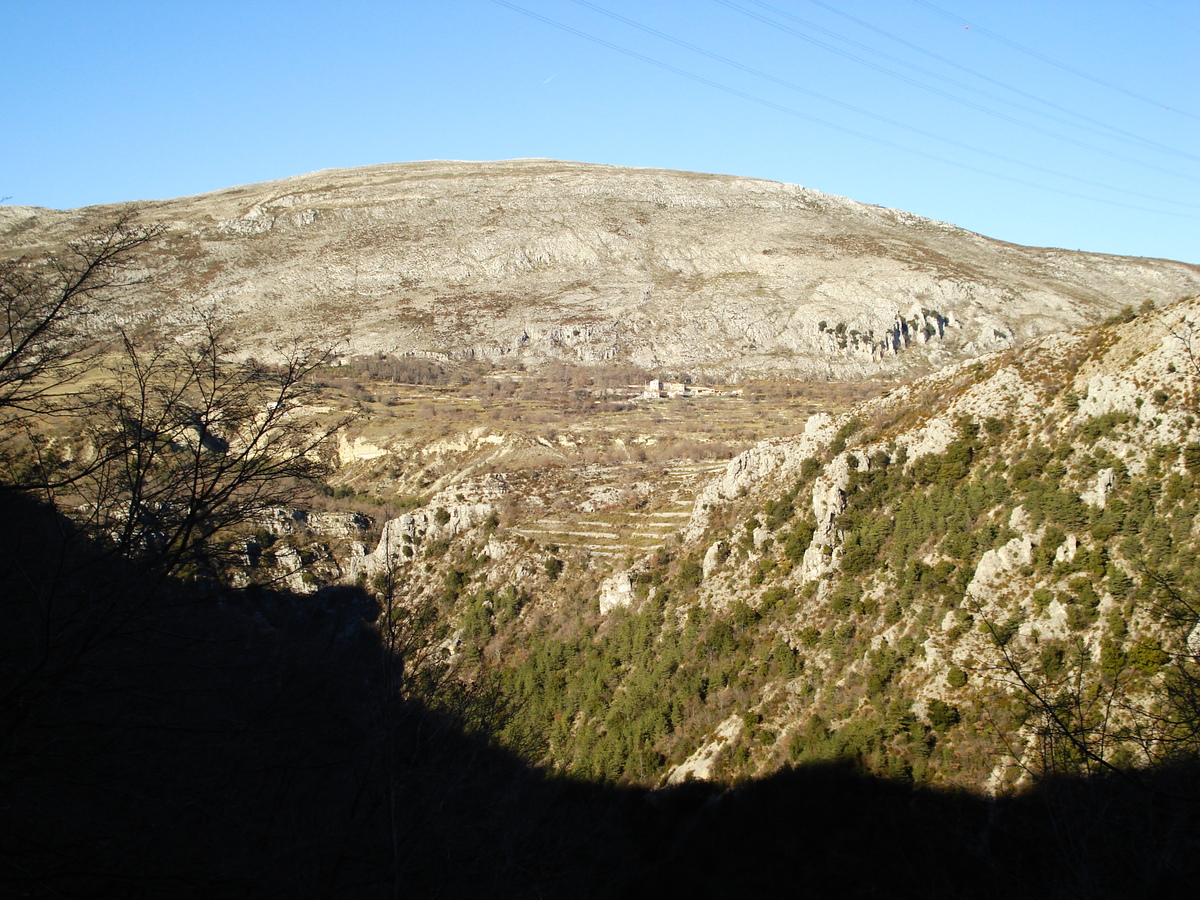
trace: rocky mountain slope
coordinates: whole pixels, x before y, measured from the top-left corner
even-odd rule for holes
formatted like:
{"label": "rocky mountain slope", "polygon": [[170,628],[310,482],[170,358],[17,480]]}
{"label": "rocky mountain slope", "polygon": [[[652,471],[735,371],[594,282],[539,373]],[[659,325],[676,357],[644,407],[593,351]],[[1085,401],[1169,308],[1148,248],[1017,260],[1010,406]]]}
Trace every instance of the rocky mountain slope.
{"label": "rocky mountain slope", "polygon": [[[1165,312],[1120,317],[1099,328],[1045,338],[1033,346],[957,367],[869,402],[839,420],[813,418],[803,436],[756,448],[734,461],[698,500],[690,532],[705,547],[697,602],[758,634],[735,678],[751,678],[756,690],[670,777],[725,772],[768,770],[783,760],[855,753],[879,771],[952,780],[996,790],[1041,769],[1064,771],[1159,762],[1192,746],[1183,734],[1197,719],[1193,688],[1198,671],[1195,511],[1200,503],[1200,441],[1195,323],[1200,319],[1200,298]],[[762,670],[773,653],[797,671],[771,674]]]}
{"label": "rocky mountain slope", "polygon": [[[1081,761],[1145,763],[1162,751],[1162,702],[1192,660],[1193,514],[1200,466],[1195,339],[1197,269],[1183,264],[1014,248],[942,225],[797,188],[739,179],[529,161],[489,165],[429,163],[330,173],[155,205],[143,212],[168,228],[146,264],[155,296],[131,294],[100,312],[108,323],[186,329],[206,302],[254,348],[338,331],[351,350],[454,355],[511,362],[623,360],[740,375],[771,367],[844,378],[946,367],[838,415],[814,414],[798,434],[758,444],[723,466],[708,440],[695,440],[690,463],[657,455],[681,442],[662,434],[584,438],[575,428],[513,431],[496,420],[468,432],[418,430],[402,440],[357,429],[339,436],[342,490],[387,486],[407,512],[373,524],[361,517],[281,514],[245,538],[246,577],[309,592],[337,579],[368,587],[401,619],[414,614],[424,664],[500,678],[517,714],[508,737],[551,766],[593,778],[646,783],[763,774],[791,761],[853,754],[891,775],[1003,788],[1046,751],[1046,717],[1067,696]],[[9,250],[47,251],[118,210],[4,211]],[[481,410],[524,382],[507,377],[467,398]],[[1102,688],[1084,697],[1070,679]]]}
{"label": "rocky mountain slope", "polygon": [[[401,258],[364,239],[357,251],[336,241],[369,233],[359,199],[341,208],[353,177],[410,188],[426,170],[430,208],[448,210],[442,189],[472,194],[431,164],[345,175],[295,218],[265,204],[237,213],[258,188],[205,197],[212,219],[199,225],[178,212],[149,266],[154,290],[100,311],[107,323],[190,328],[196,299],[235,321],[253,349],[343,320],[347,335],[382,335],[399,310],[428,303],[405,352],[487,357],[519,323],[527,340],[491,357],[506,363],[600,359],[599,344],[565,342],[562,322],[638,290],[624,278],[668,247],[696,271],[748,238],[756,221],[809,223],[823,234],[890,235],[887,260],[868,247],[753,264],[848,290],[826,313],[891,309],[880,291],[939,284],[956,308],[915,305],[880,353],[858,319],[804,320],[770,289],[675,271],[633,308],[644,325],[612,357],[686,351],[689,331],[654,305],[671,290],[680,309],[723,310],[687,367],[743,375],[778,358],[791,371],[857,376],[947,366],[904,384],[746,381],[740,396],[643,397],[633,366],[512,372],[376,357],[300,370],[294,394],[274,393],[278,372],[213,356],[150,371],[137,391],[111,392],[102,356],[80,359],[81,394],[55,393],[44,407],[52,424],[10,444],[5,484],[49,487],[59,508],[3,490],[5,646],[2,765],[18,792],[0,811],[0,880],[22,894],[334,896],[573,894],[740,894],[756,888],[854,896],[1183,896],[1195,880],[1200,719],[1200,339],[1193,267],[1083,256],[1030,251],[794,188],[703,176],[626,173],[660,189],[653,254],[594,266],[590,282],[559,283],[572,266],[516,260],[490,283],[527,291],[489,320],[490,299],[438,274],[440,294],[415,282],[352,306],[324,273],[371,260],[377,288]],[[195,479],[242,461],[251,477],[293,447],[245,455],[246,431],[295,436],[305,451],[350,409],[359,419],[335,433],[308,509],[289,476],[202,508]],[[4,211],[10,252],[47,250],[115,211]],[[762,314],[771,340],[815,330],[819,342],[771,357],[763,346],[731,363],[733,324]],[[596,170],[549,163],[509,164],[514,209],[559,168],[573,191]],[[162,526],[180,513],[206,528],[204,554],[175,556]],[[411,242],[443,261],[485,233],[474,229]],[[395,234],[394,204],[379,204],[379,234]],[[534,218],[557,241],[572,228]],[[355,225],[335,240],[333,210]],[[867,281],[857,265],[902,274]]]}
{"label": "rocky mountain slope", "polygon": [[494,517],[484,490],[461,484],[385,527],[383,540],[350,562],[350,572],[379,589],[388,586],[415,608],[438,608],[448,627],[436,635],[438,658],[469,672],[482,663],[501,677],[517,715],[507,734],[535,746],[549,765],[584,777],[651,783],[758,776],[790,763],[851,756],[882,775],[1001,791],[1040,771],[1090,771],[1160,762],[1194,749],[1198,665],[1195,513],[1200,507],[1200,435],[1195,298],[1161,311],[1145,311],[962,364],[864,403],[841,417],[814,415],[800,435],[761,443],[733,459],[698,491],[689,522],[652,552],[622,560],[507,528]]}
{"label": "rocky mountain slope", "polygon": [[[152,324],[184,332],[208,309],[233,326],[248,351],[262,355],[293,339],[318,342],[352,355],[382,352],[472,358],[514,367],[558,360],[581,364],[618,360],[653,369],[727,377],[770,372],[836,379],[926,371],[960,359],[1017,346],[1043,333],[1095,323],[1124,307],[1150,300],[1161,307],[1200,290],[1200,268],[1180,263],[1014,246],[896,210],[873,207],[793,185],[726,176],[533,160],[490,163],[422,162],[328,171],[186,198],[137,204],[143,220],[164,222],[168,231],[153,260],[154,296],[132,297],[97,325]],[[0,247],[6,255],[44,251],[129,209],[127,205],[66,211],[0,206]]]}

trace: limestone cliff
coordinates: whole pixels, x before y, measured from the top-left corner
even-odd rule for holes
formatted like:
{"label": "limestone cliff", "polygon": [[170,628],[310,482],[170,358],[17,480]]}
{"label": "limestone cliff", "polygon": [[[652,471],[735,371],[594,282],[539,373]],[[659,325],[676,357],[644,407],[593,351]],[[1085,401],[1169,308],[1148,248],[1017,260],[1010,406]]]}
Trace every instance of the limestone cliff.
{"label": "limestone cliff", "polygon": [[[425,162],[328,171],[181,199],[140,203],[142,218],[164,222],[169,230],[151,264],[156,294],[109,310],[98,324],[127,326],[147,322],[185,332],[206,309],[234,326],[247,351],[263,355],[295,339],[313,341],[353,355],[384,352],[535,365],[551,359],[586,364],[620,359],[648,368],[731,376],[769,372],[837,379],[923,370],[1017,345],[1048,331],[1082,326],[1149,299],[1161,307],[1200,290],[1200,269],[1180,263],[1014,246],[896,210],[873,207],[794,185],[716,175],[532,160],[491,163]],[[0,253],[50,251],[72,236],[127,209],[118,205],[67,211],[0,207]]]}

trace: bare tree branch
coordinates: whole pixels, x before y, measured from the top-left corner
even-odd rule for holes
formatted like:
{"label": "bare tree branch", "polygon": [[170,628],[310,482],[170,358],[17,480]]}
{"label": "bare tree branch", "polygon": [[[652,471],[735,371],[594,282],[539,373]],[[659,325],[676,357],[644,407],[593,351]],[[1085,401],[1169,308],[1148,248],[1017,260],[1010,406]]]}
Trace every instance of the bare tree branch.
{"label": "bare tree branch", "polygon": [[24,257],[0,261],[0,420],[8,424],[24,416],[48,414],[64,399],[59,390],[77,375],[86,358],[79,355],[92,339],[81,329],[83,319],[116,294],[139,281],[133,273],[135,252],[162,234],[163,227],[137,224],[131,213],[69,245],[61,255],[39,260]]}
{"label": "bare tree branch", "polygon": [[148,349],[126,335],[123,353],[94,404],[87,435],[97,457],[70,486],[70,496],[91,529],[105,537],[122,556],[146,558],[165,574],[181,574],[184,570],[216,572],[235,555],[217,539],[255,521],[273,507],[293,504],[308,484],[328,471],[323,447],[345,420],[320,422],[304,408],[310,393],[306,377],[328,358],[323,352],[296,350],[273,368],[252,361],[234,362],[223,332],[209,319],[198,342],[188,347],[161,340]]}

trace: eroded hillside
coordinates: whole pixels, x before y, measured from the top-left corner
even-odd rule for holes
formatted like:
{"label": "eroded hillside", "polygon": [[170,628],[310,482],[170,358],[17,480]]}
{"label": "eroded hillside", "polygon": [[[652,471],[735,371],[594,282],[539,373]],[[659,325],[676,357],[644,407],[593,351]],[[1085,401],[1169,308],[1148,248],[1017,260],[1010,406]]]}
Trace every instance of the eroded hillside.
{"label": "eroded hillside", "polygon": [[[712,176],[528,161],[503,164],[419,164],[325,173],[149,206],[166,230],[147,233],[139,273],[154,275],[156,333],[179,336],[195,325],[234,324],[244,352],[293,337],[345,337],[344,353],[313,363],[302,383],[311,405],[268,414],[338,432],[326,450],[327,494],[304,512],[280,508],[223,541],[236,580],[311,592],[340,580],[384,597],[388,622],[420,622],[409,638],[427,664],[464,682],[496,676],[517,713],[507,736],[547,765],[589,777],[649,783],[755,775],[794,761],[851,755],[890,775],[1004,788],[1045,755],[1047,729],[1077,722],[1068,750],[1080,765],[1141,764],[1162,752],[1161,703],[1188,639],[1170,630],[1189,616],[1192,494],[1199,461],[1193,346],[1196,270],[1183,264],[1013,248],[946,226],[784,185]],[[5,211],[10,245],[36,256],[118,210]],[[877,380],[823,394],[815,383],[747,382],[747,373],[770,368],[844,376],[925,369],[974,356],[906,386]],[[129,287],[89,312],[89,329],[138,324],[146,295]],[[86,439],[43,460],[69,466],[89,453]],[[645,381],[677,363],[678,395]],[[1105,324],[1064,332],[1117,309]]]}
{"label": "eroded hillside", "polygon": [[[1198,268],[1180,263],[1014,246],[896,210],[873,207],[793,185],[726,176],[533,160],[490,163],[427,162],[327,171],[176,200],[138,203],[143,220],[166,223],[167,230],[149,265],[154,294],[127,297],[96,321],[98,327],[151,325],[186,334],[208,311],[237,330],[246,351],[266,356],[296,338],[335,348],[349,356],[380,353],[488,361],[506,367],[610,362],[724,377],[770,373],[840,379],[924,372],[964,358],[1013,347],[1046,332],[1095,323],[1125,307],[1151,300],[1160,307],[1200,291]],[[6,255],[42,252],[130,210],[130,205],[64,211],[0,207],[0,245]]]}
{"label": "eroded hillside", "polygon": [[1029,773],[1144,765],[1188,748],[1188,686],[1195,683],[1196,510],[1200,499],[1200,428],[1192,324],[1200,315],[1200,300],[1163,310],[1126,313],[1103,325],[968,363],[865,402],[842,416],[814,415],[796,437],[771,439],[740,454],[697,488],[690,519],[640,558],[579,552],[550,536],[507,527],[475,503],[438,502],[389,524],[378,547],[356,564],[362,580],[417,607],[437,608],[445,618],[434,657],[468,677],[484,669],[501,678],[516,713],[507,733],[554,768],[591,778],[656,784],[693,778],[739,779],[803,761],[851,756],[880,774],[1001,791]]}
{"label": "eroded hillside", "polygon": [[[133,324],[144,249],[163,235],[127,222],[47,263],[35,256],[1,264],[9,352],[0,366],[1,601],[6,652],[0,671],[0,768],[14,789],[0,806],[0,884],[22,895],[222,896],[579,895],[778,893],[804,887],[845,896],[1174,896],[1195,882],[1200,651],[1195,514],[1200,504],[1198,298],[1126,307],[1101,325],[1041,337],[910,382],[720,381],[696,362],[673,373],[628,365],[496,367],[488,360],[378,353],[355,357],[299,352],[275,366],[239,355],[219,323],[198,309],[199,342],[183,341],[167,302],[161,330],[129,329],[116,344],[95,343],[97,322]],[[815,323],[838,366],[856,358],[854,326]],[[952,345],[951,317],[923,311],[925,348]]]}

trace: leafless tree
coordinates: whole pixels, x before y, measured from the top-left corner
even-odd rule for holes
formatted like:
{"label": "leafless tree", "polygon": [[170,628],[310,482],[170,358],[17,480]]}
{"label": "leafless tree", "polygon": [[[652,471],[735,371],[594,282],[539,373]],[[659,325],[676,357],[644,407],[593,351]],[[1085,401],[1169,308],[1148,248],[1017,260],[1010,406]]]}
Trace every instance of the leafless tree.
{"label": "leafless tree", "polygon": [[233,547],[219,539],[238,526],[252,524],[271,507],[294,504],[307,485],[328,470],[323,447],[344,419],[319,421],[305,409],[311,390],[306,378],[328,358],[324,352],[299,348],[285,355],[280,364],[268,366],[252,360],[237,361],[223,331],[208,320],[197,341],[187,345],[165,340],[147,348],[127,337],[122,340],[122,351],[93,400],[84,446],[91,457],[81,464],[79,476],[70,480],[68,494],[90,528],[128,558],[146,554],[165,575],[201,568],[213,570],[229,562]]}
{"label": "leafless tree", "polygon": [[70,244],[57,256],[15,258],[0,263],[0,456],[4,484],[44,492],[120,555],[150,561],[164,574],[217,568],[231,556],[220,538],[274,506],[293,503],[305,485],[324,473],[323,445],[343,421],[319,421],[303,412],[313,371],[328,360],[327,352],[298,346],[279,354],[279,362],[271,366],[243,359],[210,315],[192,342],[121,335],[116,344],[103,344],[86,328],[89,316],[143,280],[140,252],[164,232],[160,225],[141,225],[127,215]]}
{"label": "leafless tree", "polygon": [[136,252],[161,234],[162,226],[138,224],[130,214],[67,245],[60,254],[42,258],[22,257],[0,261],[0,423],[11,429],[14,422],[32,416],[43,416],[69,403],[69,394],[62,389],[75,378],[90,358],[81,352],[93,341],[83,328],[86,317],[123,290],[138,282]]}
{"label": "leafless tree", "polygon": [[[7,785],[0,806],[0,895],[68,896],[84,892],[122,896],[254,895],[241,881],[276,864],[281,875],[322,860],[312,849],[335,837],[335,830],[301,821],[302,800],[292,814],[280,812],[294,798],[322,792],[317,780],[292,793],[272,773],[338,766],[357,751],[333,730],[310,746],[300,767],[291,760],[325,709],[311,700],[334,679],[308,676],[333,656],[352,666],[362,652],[352,604],[325,611],[269,591],[217,597],[171,576],[203,572],[217,575],[239,546],[226,540],[270,506],[293,502],[305,483],[324,472],[322,445],[341,422],[306,413],[310,374],[325,354],[296,348],[271,365],[240,359],[222,331],[209,321],[191,343],[125,336],[103,345],[88,331],[87,315],[139,281],[139,253],[162,229],[121,220],[52,258],[0,262],[0,487],[37,489],[57,510],[19,490],[0,491],[0,783]],[[198,865],[187,859],[185,838],[154,849],[156,795],[171,798],[183,823],[194,809],[230,810],[227,848]],[[257,804],[266,811],[254,845],[237,830]],[[285,836],[294,825],[317,836],[296,853]],[[279,654],[253,652],[264,638]],[[195,751],[190,764],[179,765],[179,756]]]}

